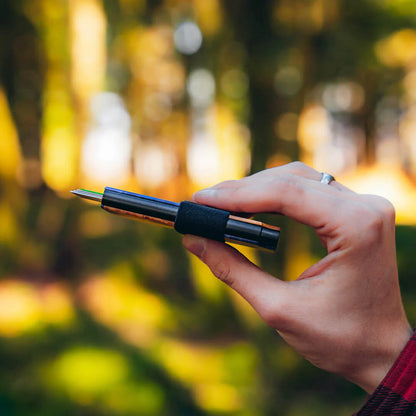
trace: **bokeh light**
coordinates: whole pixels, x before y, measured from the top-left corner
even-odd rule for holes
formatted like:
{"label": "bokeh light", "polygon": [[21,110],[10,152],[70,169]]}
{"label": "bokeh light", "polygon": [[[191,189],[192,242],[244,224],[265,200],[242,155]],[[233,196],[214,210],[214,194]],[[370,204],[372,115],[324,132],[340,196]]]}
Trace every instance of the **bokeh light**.
{"label": "bokeh light", "polygon": [[[337,0],[278,0],[271,2],[226,2],[219,0],[131,0],[5,1],[0,6],[0,231],[0,347],[2,360],[0,412],[11,416],[73,414],[128,416],[192,415],[201,416],[303,416],[352,414],[365,399],[365,394],[339,378],[314,369],[265,325],[248,303],[216,279],[205,265],[184,251],[180,237],[173,230],[110,215],[95,204],[75,199],[68,191],[77,187],[100,191],[108,185],[173,201],[189,200],[195,190],[225,180],[238,179],[260,170],[299,159],[320,171],[328,171],[355,191],[388,197],[396,207],[398,260],[406,310],[411,321],[416,320],[414,257],[416,214],[416,6],[413,0],[348,3]],[[279,216],[262,215],[266,221],[282,227],[281,245],[275,255],[247,248],[239,249],[254,263],[281,279],[293,279],[326,254],[311,230]]]}
{"label": "bokeh light", "polygon": [[82,151],[82,168],[86,176],[92,181],[103,184],[108,183],[119,184],[124,182],[129,177],[130,171],[130,163],[132,155],[132,148],[130,132],[131,121],[120,97],[113,93],[100,93],[93,97],[91,102],[92,124],[91,128],[84,140]]}
{"label": "bokeh light", "polygon": [[330,111],[337,112],[341,111],[348,112],[354,112],[360,110],[364,103],[364,90],[359,84],[352,82],[341,82],[334,85],[328,85],[324,88],[322,100],[325,107]]}
{"label": "bokeh light", "polygon": [[194,22],[186,21],[177,26],[174,35],[175,46],[179,51],[184,54],[189,55],[196,53],[200,48],[202,44],[203,37],[201,32],[198,26]]}
{"label": "bokeh light", "polygon": [[161,185],[167,181],[173,179],[178,170],[178,163],[173,153],[168,146],[164,148],[154,143],[140,143],[136,146],[134,171],[138,182],[146,188],[155,188]]}
{"label": "bokeh light", "polygon": [[113,388],[125,380],[128,375],[128,364],[123,356],[117,352],[94,348],[79,347],[66,350],[51,366],[49,377],[55,388],[61,388],[75,400],[82,402],[89,402],[109,392]]}
{"label": "bokeh light", "polygon": [[[71,32],[72,38],[71,44],[72,48],[71,53],[73,58],[71,72],[74,89],[79,96],[83,99],[88,98],[93,93],[98,91],[102,88],[104,80],[106,56],[105,38],[106,34],[106,21],[101,2],[97,0],[75,0],[70,3]],[[88,32],[88,36],[84,35]]]}
{"label": "bokeh light", "polygon": [[128,269],[126,270],[120,270],[120,275],[106,276],[93,276],[87,280],[80,288],[80,294],[86,307],[98,321],[111,327],[127,340],[138,345],[146,345],[154,339],[158,332],[158,327],[169,326],[169,321],[168,317],[169,313],[167,307],[164,302],[155,295],[147,292],[138,285],[128,279]]}
{"label": "bokeh light", "polygon": [[53,283],[37,287],[30,283],[15,279],[11,279],[0,282],[0,335],[4,337],[15,337],[32,332],[38,332],[43,329],[48,325],[66,326],[72,323],[75,316],[72,303],[68,289],[60,283]]}
{"label": "bokeh light", "polygon": [[274,85],[277,93],[281,95],[292,96],[298,93],[302,85],[303,77],[301,73],[298,68],[294,67],[284,67],[279,69],[275,76]]}
{"label": "bokeh light", "polygon": [[0,129],[1,133],[0,148],[0,171],[2,176],[11,177],[15,177],[20,160],[20,147],[18,141],[18,136],[8,107],[3,89],[0,89],[0,114],[2,115],[0,118]]}
{"label": "bokeh light", "polygon": [[205,107],[210,105],[213,101],[215,97],[216,85],[215,80],[211,72],[205,69],[197,69],[190,74],[189,79],[187,85],[187,90],[190,97],[192,105],[196,107]]}

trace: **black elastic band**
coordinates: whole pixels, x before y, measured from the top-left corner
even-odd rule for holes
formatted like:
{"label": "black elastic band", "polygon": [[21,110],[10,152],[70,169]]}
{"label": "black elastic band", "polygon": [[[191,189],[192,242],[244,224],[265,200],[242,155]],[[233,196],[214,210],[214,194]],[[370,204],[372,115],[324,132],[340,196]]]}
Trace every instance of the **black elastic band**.
{"label": "black elastic band", "polygon": [[180,202],[180,204],[176,219],[174,226],[175,230],[183,234],[191,234],[203,237],[222,242],[224,242],[224,237],[228,218],[230,213],[227,211],[198,204],[187,201]]}

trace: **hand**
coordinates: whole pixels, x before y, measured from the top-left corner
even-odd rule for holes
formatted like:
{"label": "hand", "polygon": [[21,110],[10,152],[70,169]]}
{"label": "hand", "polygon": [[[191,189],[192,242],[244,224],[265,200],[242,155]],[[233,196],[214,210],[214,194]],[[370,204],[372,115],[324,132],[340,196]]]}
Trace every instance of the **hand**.
{"label": "hand", "polygon": [[236,250],[225,244],[188,235],[183,238],[183,245],[208,265],[213,273],[247,300],[267,324],[275,328],[288,343],[313,364],[325,370],[339,374],[357,384],[370,393],[378,386],[412,334],[402,304],[398,281],[395,246],[395,215],[392,205],[381,197],[357,194],[335,181],[328,185],[320,183],[320,173],[298,161],[284,166],[266,170],[237,181],[227,181],[196,193],[192,199],[196,202],[235,212],[249,213],[276,212],[313,227],[328,254],[293,281],[282,281],[268,274],[250,262]]}

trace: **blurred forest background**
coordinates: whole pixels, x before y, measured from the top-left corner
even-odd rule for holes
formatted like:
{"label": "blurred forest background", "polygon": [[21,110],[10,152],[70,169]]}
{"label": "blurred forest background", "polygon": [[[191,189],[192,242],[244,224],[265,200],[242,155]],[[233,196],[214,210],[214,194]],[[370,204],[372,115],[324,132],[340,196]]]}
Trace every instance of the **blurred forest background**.
{"label": "blurred forest background", "polygon": [[[179,235],[171,230],[118,218],[70,195],[69,190],[80,187],[100,191],[108,185],[177,201],[189,198],[194,191],[205,186],[298,159],[333,175],[356,191],[385,195],[396,205],[398,258],[406,309],[413,325],[416,321],[416,285],[414,280],[416,237],[416,6],[415,0],[0,0],[0,414],[21,416],[76,415],[302,416],[349,415],[365,401],[365,393],[351,384],[315,368],[301,358],[239,298],[209,274],[209,270],[186,254]],[[324,253],[312,231],[279,217],[263,217],[282,228],[282,241],[277,255],[244,249],[249,258],[280,278],[292,279]]]}

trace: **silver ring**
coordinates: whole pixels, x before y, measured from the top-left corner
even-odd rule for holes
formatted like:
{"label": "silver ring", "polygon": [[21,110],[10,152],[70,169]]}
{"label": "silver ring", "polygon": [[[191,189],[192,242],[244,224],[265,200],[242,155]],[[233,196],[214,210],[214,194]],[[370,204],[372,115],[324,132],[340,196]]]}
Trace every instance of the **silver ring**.
{"label": "silver ring", "polygon": [[320,183],[323,183],[328,185],[333,181],[336,179],[331,175],[325,172],[322,172],[321,174],[321,178]]}

